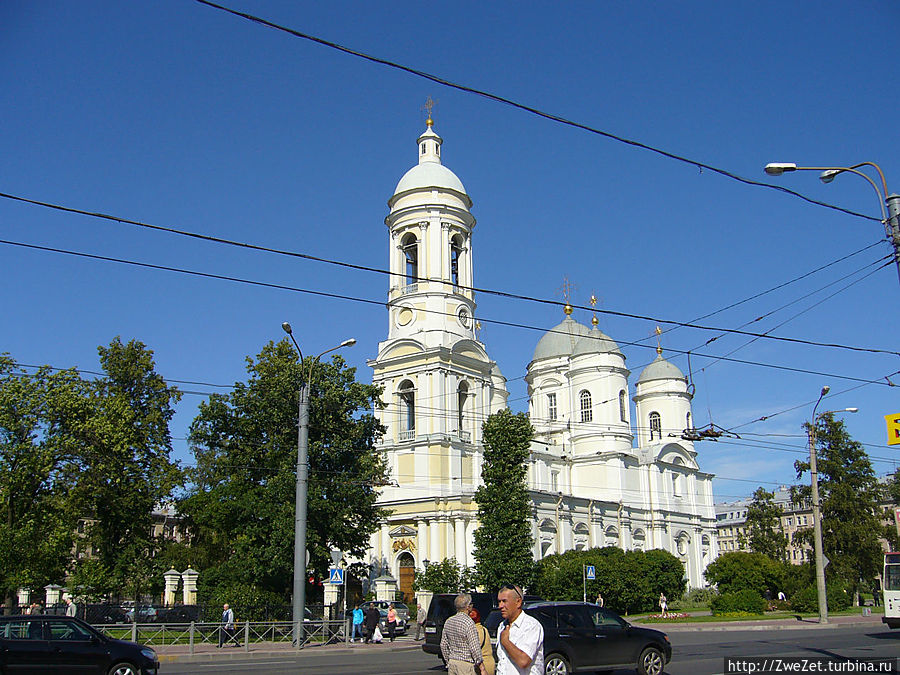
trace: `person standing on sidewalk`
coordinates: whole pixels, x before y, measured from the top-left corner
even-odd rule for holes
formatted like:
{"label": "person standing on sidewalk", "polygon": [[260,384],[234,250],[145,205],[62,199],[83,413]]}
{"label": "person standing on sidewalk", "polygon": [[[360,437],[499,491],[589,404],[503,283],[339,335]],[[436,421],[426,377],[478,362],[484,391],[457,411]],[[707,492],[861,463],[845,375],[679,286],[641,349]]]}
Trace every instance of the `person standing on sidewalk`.
{"label": "person standing on sidewalk", "polygon": [[235,631],[234,618],[234,614],[227,603],[224,604],[219,636],[219,643],[218,647],[222,648],[225,642],[233,640]]}
{"label": "person standing on sidewalk", "polygon": [[77,613],[77,605],[73,601],[71,597],[67,597],[66,600],[66,605],[67,605],[65,613],[67,617],[76,617]]}
{"label": "person standing on sidewalk", "polygon": [[473,671],[473,666],[480,675],[487,675],[475,624],[467,612],[472,606],[471,594],[461,593],[455,599],[456,614],[445,621],[441,638],[440,647],[443,657],[446,661],[449,675],[471,675]]}
{"label": "person standing on sidewalk", "polygon": [[352,613],[352,627],[351,642],[355,642],[357,638],[362,642],[363,636],[362,626],[364,618],[364,614],[361,608],[357,606]]}
{"label": "person standing on sidewalk", "polygon": [[365,613],[365,643],[367,644],[371,642],[375,634],[375,631],[378,626],[380,619],[380,611],[372,604],[370,604]]}
{"label": "person standing on sidewalk", "polygon": [[389,637],[391,643],[395,640],[397,621],[397,613],[394,604],[390,602],[387,614],[387,621],[386,623]]}
{"label": "person standing on sidewalk", "polygon": [[415,639],[416,641],[420,640],[420,634],[424,639],[424,625],[426,617],[426,612],[421,603],[417,604],[416,617],[416,628]]}
{"label": "person standing on sidewalk", "polygon": [[514,585],[504,585],[498,594],[498,603],[503,621],[498,627],[497,660],[497,675],[544,675],[543,649],[544,635],[543,627],[538,620],[523,611],[524,596],[521,587]]}

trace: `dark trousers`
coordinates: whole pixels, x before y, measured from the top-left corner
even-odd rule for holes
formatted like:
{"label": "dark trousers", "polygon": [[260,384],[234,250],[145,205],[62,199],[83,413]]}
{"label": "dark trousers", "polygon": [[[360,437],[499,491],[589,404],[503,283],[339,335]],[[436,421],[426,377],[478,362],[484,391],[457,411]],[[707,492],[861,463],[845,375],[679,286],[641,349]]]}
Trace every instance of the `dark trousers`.
{"label": "dark trousers", "polygon": [[235,629],[222,626],[219,631],[219,647],[222,647],[226,642],[230,642],[234,641],[235,635]]}
{"label": "dark trousers", "polygon": [[392,643],[395,639],[396,631],[396,622],[387,622],[387,626],[389,638]]}

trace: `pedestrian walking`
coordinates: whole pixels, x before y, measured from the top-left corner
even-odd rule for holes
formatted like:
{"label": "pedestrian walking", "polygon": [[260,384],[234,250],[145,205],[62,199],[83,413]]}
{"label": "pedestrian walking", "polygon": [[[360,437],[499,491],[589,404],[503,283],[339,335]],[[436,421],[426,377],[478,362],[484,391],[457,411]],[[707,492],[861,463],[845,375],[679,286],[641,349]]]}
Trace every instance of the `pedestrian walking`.
{"label": "pedestrian walking", "polygon": [[364,614],[361,608],[357,606],[352,613],[352,629],[351,642],[360,641],[363,639],[363,633],[362,626],[364,619]]}
{"label": "pedestrian walking", "polygon": [[422,607],[421,603],[418,603],[416,611],[416,628],[415,639],[416,641],[420,640],[420,635],[422,635],[422,639],[424,639],[424,625],[426,617],[426,610]]}
{"label": "pedestrian walking", "polygon": [[668,611],[667,600],[666,596],[662,593],[660,593],[659,600],[659,604],[661,612],[664,617],[667,616]]}
{"label": "pedestrian walking", "polygon": [[595,602],[599,607],[604,607],[604,600],[601,593],[599,591],[598,593]]}
{"label": "pedestrian walking", "polygon": [[233,641],[235,632],[234,613],[226,602],[223,606],[223,610],[220,629],[218,647],[222,648],[226,641]]}
{"label": "pedestrian walking", "polygon": [[397,623],[397,613],[394,604],[390,602],[387,617],[387,628],[390,641],[392,643],[395,639]]}
{"label": "pedestrian walking", "polygon": [[365,643],[367,644],[373,640],[380,618],[380,612],[374,605],[370,604],[365,613],[364,626],[365,624]]}
{"label": "pedestrian walking", "polygon": [[447,664],[448,675],[472,675],[473,669],[481,675],[487,675],[475,624],[468,613],[472,605],[471,595],[467,593],[460,593],[455,600],[456,614],[445,621],[442,633],[440,645],[441,653]]}
{"label": "pedestrian walking", "polygon": [[[475,624],[482,655],[484,662],[484,668],[488,675],[495,675],[496,669],[496,663],[494,658],[491,639],[488,630],[482,625],[479,611],[473,607],[469,611],[469,615]],[[474,672],[478,672],[477,666]]]}
{"label": "pedestrian walking", "polygon": [[497,675],[544,675],[543,649],[544,633],[542,625],[534,618],[523,611],[524,596],[521,587],[513,585],[504,585],[498,594],[498,604],[503,620],[498,627],[497,662]]}
{"label": "pedestrian walking", "polygon": [[65,603],[66,601],[66,610],[65,615],[68,617],[76,617],[77,613],[77,604],[73,601],[71,597],[67,597]]}

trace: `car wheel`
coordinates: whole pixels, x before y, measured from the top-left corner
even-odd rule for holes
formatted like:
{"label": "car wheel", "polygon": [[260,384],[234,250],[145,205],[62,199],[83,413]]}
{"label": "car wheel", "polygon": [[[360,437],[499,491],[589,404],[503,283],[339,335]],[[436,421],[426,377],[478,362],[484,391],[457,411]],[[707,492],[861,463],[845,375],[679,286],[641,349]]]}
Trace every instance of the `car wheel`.
{"label": "car wheel", "polygon": [[107,675],[140,675],[138,668],[130,663],[118,663],[111,667]]}
{"label": "car wheel", "polygon": [[560,654],[552,654],[545,659],[545,675],[570,675],[572,672],[571,666],[565,657]]}
{"label": "car wheel", "polygon": [[637,670],[640,675],[662,675],[665,664],[665,660],[661,651],[655,647],[647,647],[642,651],[637,664]]}

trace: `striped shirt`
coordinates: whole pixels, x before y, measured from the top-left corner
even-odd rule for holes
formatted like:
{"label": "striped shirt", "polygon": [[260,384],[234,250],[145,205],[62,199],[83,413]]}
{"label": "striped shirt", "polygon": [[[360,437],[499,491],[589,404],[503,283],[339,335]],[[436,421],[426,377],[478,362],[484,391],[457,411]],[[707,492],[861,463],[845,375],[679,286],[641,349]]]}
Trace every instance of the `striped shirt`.
{"label": "striped shirt", "polygon": [[480,644],[474,622],[466,612],[459,612],[445,621],[440,644],[442,654],[445,660],[459,660],[478,665],[483,661]]}

